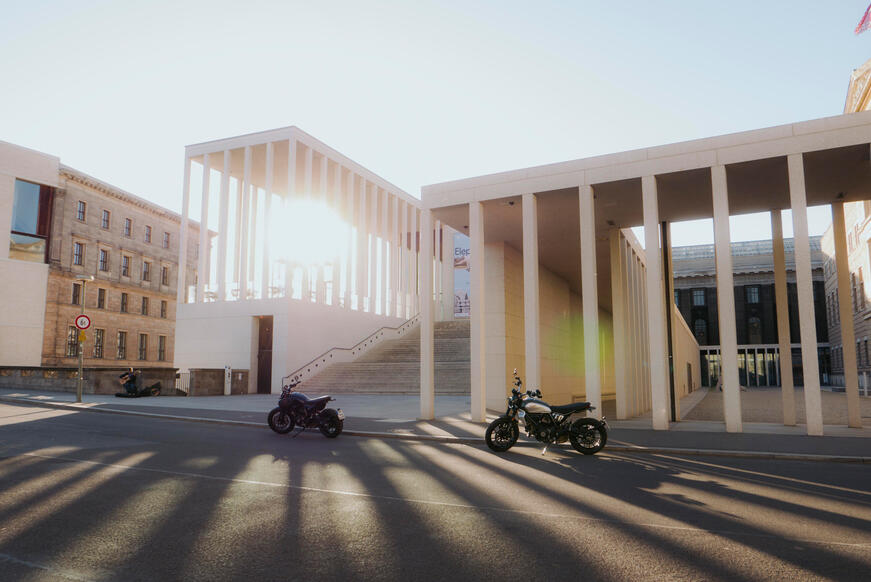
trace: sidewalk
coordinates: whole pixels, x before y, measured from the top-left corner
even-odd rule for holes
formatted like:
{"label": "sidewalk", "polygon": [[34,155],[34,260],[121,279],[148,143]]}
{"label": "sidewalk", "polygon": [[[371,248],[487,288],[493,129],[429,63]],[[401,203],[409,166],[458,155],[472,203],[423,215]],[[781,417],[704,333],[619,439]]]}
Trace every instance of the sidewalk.
{"label": "sidewalk", "polygon": [[[804,425],[788,427],[772,423],[744,423],[744,433],[726,433],[722,422],[696,420],[673,423],[668,431],[655,431],[650,428],[650,419],[644,417],[624,421],[609,420],[609,441],[605,451],[612,452],[717,455],[772,459],[840,461],[871,463],[871,428],[855,429],[827,424],[824,437],[807,437]],[[334,406],[343,409],[346,415],[344,434],[350,436],[438,441],[449,443],[482,444],[486,423],[471,422],[469,413],[470,401],[468,396],[436,395],[436,420],[419,422],[419,398],[414,395],[344,394],[335,396]],[[277,403],[277,395],[263,395],[121,399],[110,395],[83,395],[83,403],[76,405],[73,393],[1,389],[0,403],[17,403],[63,409],[144,416],[180,420],[266,428],[266,415]],[[518,444],[541,447],[541,444],[522,436]],[[497,415],[490,412],[488,421]]]}

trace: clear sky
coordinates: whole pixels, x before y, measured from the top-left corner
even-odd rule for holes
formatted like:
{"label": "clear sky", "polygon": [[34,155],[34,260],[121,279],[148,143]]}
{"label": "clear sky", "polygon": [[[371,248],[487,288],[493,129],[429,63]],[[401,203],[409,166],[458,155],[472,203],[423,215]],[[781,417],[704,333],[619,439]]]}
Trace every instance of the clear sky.
{"label": "clear sky", "polygon": [[[0,21],[0,139],[59,156],[64,163],[176,211],[180,209],[183,145],[295,124],[417,197],[423,184],[834,115],[842,112],[850,72],[871,57],[871,32],[856,36],[852,33],[870,0],[714,2],[704,1],[457,1],[447,0],[381,1],[95,1],[5,0]],[[733,220],[733,241],[765,237],[768,218]],[[710,226],[675,228],[676,245],[711,240]],[[828,221],[826,211],[812,215],[811,229],[820,234]]]}

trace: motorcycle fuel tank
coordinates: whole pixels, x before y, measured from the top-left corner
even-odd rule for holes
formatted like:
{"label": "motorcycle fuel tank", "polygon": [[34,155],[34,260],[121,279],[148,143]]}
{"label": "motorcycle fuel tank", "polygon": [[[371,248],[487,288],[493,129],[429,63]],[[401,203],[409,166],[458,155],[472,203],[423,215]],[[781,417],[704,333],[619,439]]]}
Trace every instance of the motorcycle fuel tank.
{"label": "motorcycle fuel tank", "polygon": [[523,402],[522,407],[526,412],[533,413],[550,413],[551,409],[547,403],[543,401],[533,398],[529,398]]}

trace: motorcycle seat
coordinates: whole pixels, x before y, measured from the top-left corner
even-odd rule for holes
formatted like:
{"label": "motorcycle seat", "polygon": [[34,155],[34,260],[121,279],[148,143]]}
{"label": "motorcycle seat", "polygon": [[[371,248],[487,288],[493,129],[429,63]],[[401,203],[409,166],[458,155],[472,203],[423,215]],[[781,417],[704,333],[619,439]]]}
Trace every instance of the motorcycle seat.
{"label": "motorcycle seat", "polygon": [[566,414],[588,410],[591,406],[591,402],[579,402],[563,405],[552,406],[550,407],[552,411],[561,414]]}
{"label": "motorcycle seat", "polygon": [[330,401],[332,397],[328,396],[323,396],[315,398],[310,398],[306,397],[306,401],[305,401],[307,405],[315,405],[326,404],[326,402]]}

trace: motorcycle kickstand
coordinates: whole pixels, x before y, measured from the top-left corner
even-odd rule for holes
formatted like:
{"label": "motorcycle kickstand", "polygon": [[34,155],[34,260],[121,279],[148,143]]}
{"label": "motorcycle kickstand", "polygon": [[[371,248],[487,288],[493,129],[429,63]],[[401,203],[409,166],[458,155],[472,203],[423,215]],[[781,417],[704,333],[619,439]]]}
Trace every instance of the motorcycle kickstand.
{"label": "motorcycle kickstand", "polygon": [[299,430],[290,438],[295,438],[306,428],[303,426],[299,428]]}
{"label": "motorcycle kickstand", "polygon": [[543,456],[545,455],[547,451],[548,445],[545,445],[542,450],[541,455]]}

